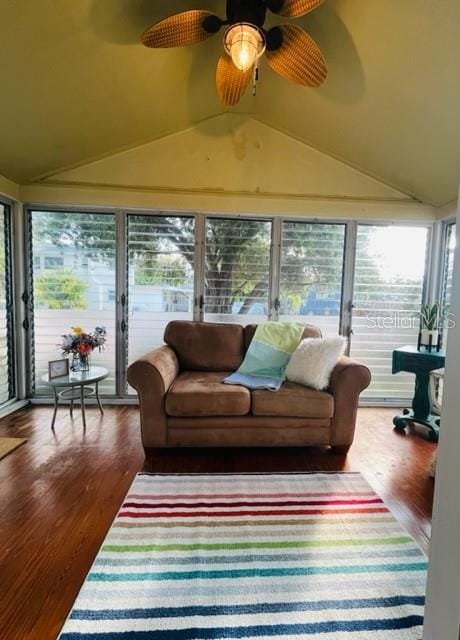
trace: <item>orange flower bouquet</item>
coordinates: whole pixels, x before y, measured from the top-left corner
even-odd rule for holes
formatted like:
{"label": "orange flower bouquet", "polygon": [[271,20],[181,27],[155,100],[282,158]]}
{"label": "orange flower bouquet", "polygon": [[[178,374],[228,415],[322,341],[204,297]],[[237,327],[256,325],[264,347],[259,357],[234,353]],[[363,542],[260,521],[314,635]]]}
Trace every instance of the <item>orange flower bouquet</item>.
{"label": "orange flower bouquet", "polygon": [[85,332],[80,326],[71,327],[71,332],[62,336],[62,340],[61,347],[63,356],[67,356],[71,355],[72,359],[70,368],[74,371],[85,371],[89,370],[90,363],[89,358],[94,349],[103,350],[106,340],[106,331],[105,327],[97,327],[90,333]]}

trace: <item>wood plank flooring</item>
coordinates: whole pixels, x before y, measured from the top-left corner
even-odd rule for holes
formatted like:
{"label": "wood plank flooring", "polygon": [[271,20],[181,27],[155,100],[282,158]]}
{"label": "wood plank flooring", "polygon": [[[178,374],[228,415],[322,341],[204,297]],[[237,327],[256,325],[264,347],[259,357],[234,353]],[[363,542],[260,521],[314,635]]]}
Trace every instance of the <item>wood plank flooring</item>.
{"label": "wood plank flooring", "polygon": [[0,462],[0,636],[2,640],[55,640],[104,538],[136,473],[141,470],[170,473],[191,472],[298,471],[341,470],[360,471],[383,498],[395,515],[426,551],[428,546],[434,482],[428,476],[428,469],[435,449],[434,445],[415,433],[399,434],[392,430],[392,418],[397,410],[364,408],[359,411],[356,440],[347,457],[332,455],[320,449],[235,449],[207,450],[199,449],[151,451],[146,458],[141,445],[137,407],[107,407],[105,416],[101,418],[96,407],[88,408],[88,428],[84,433],[77,411],[72,422],[64,409],[60,410],[54,435],[50,429],[51,407],[39,407],[24,409],[0,421],[0,436],[27,437],[28,442]]}

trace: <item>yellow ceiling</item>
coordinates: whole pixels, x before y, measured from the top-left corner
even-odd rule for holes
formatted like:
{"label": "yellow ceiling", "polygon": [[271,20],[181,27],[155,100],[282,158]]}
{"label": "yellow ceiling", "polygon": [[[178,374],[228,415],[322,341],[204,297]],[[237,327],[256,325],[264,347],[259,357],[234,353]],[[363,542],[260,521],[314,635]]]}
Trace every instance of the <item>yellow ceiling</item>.
{"label": "yellow ceiling", "polygon": [[[157,19],[186,8],[208,8],[223,15],[225,0],[172,0],[162,3],[151,0],[2,0],[0,11],[0,76],[3,84],[0,105],[0,173],[20,184],[85,163],[198,124],[223,111],[214,93],[214,69],[221,47],[219,36],[187,49],[151,51],[138,44],[139,34]],[[451,0],[327,0],[321,8],[296,22],[308,30],[322,48],[329,66],[329,79],[321,89],[304,89],[279,78],[263,62],[257,97],[246,96],[237,110],[347,163],[401,191],[426,202],[440,205],[455,199],[460,175],[460,1]],[[224,126],[219,135],[228,135]]]}

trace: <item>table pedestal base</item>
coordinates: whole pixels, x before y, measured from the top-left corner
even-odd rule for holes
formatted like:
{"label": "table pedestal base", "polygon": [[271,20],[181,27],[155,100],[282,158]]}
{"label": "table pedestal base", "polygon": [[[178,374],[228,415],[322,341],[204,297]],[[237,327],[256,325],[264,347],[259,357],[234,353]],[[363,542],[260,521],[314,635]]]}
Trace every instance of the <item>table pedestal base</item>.
{"label": "table pedestal base", "polygon": [[438,442],[440,423],[440,418],[430,415],[425,418],[416,416],[413,410],[405,409],[402,414],[393,418],[393,423],[396,431],[404,431],[407,424],[412,423],[420,424],[428,428],[428,436],[431,442]]}

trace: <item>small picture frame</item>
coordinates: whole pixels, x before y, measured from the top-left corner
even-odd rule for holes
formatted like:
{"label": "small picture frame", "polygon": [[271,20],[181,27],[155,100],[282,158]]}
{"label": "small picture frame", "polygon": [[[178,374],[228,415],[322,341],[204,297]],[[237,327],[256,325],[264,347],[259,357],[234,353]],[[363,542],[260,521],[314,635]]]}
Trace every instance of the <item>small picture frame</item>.
{"label": "small picture frame", "polygon": [[48,366],[48,376],[50,380],[52,379],[69,375],[69,363],[68,359],[59,359],[61,360],[49,361]]}

